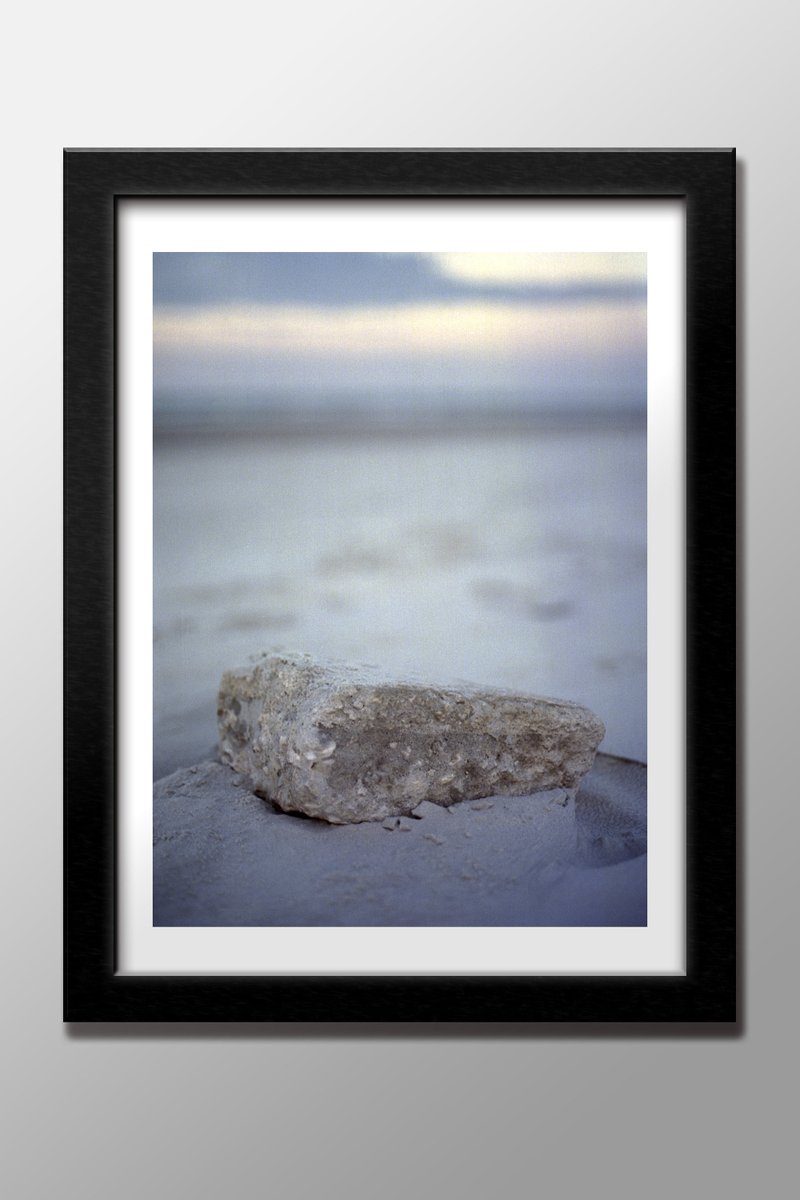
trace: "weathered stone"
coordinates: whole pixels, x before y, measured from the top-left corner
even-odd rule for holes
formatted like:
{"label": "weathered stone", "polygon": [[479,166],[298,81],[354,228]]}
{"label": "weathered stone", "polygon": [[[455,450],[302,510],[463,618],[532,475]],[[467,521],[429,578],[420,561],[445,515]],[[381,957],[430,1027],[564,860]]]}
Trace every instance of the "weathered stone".
{"label": "weathered stone", "polygon": [[318,664],[305,656],[267,655],[249,668],[224,673],[219,694],[218,719],[222,759],[245,777],[251,789],[287,811],[298,811],[339,825],[409,814],[424,800],[440,805],[495,795],[521,795],[553,788],[575,789],[592,762],[605,730],[602,722],[587,709],[570,702],[473,687],[440,688],[409,680],[392,680],[373,669]]}

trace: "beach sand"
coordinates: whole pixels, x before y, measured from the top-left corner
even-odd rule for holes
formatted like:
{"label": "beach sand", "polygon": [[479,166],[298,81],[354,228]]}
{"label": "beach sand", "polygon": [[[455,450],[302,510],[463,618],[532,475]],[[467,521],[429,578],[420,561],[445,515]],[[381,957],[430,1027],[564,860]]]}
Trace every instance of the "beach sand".
{"label": "beach sand", "polygon": [[642,765],[600,754],[573,802],[562,790],[521,797],[494,797],[441,808],[425,802],[416,817],[341,826],[282,812],[251,793],[230,767],[211,760],[177,771],[156,784],[154,795],[154,925],[171,926],[639,926],[647,923],[646,770]]}
{"label": "beach sand", "polygon": [[175,438],[156,443],[154,461],[154,779],[210,756],[216,744],[216,694],[222,672],[265,650],[300,650],[321,659],[374,663],[397,674],[414,673],[442,685],[460,681],[577,701],[598,714],[606,726],[604,752],[646,762],[646,434],[635,430],[540,434],[350,438]]}
{"label": "beach sand", "polygon": [[[646,435],[641,429],[397,437],[171,438],[156,442],[154,457],[154,656],[155,922],[167,925],[638,925],[646,923],[646,565]],[[290,650],[422,676],[442,686],[461,681],[577,701],[598,714],[608,733],[573,806],[556,793],[454,805],[390,830],[371,824],[340,828],[280,813],[236,784],[232,770],[217,763],[216,695],[222,672],[265,650]]]}

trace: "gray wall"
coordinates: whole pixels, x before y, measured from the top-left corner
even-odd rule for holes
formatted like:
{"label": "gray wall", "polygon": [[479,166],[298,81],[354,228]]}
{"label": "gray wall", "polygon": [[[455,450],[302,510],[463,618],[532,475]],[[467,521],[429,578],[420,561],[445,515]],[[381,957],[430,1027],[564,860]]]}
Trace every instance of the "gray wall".
{"label": "gray wall", "polygon": [[[769,1167],[777,1180],[793,1175],[788,1067],[796,999],[796,930],[789,899],[796,872],[797,806],[786,759],[793,743],[795,528],[797,191],[795,49],[789,4],[619,0],[538,6],[525,2],[311,5],[140,3],[129,9],[79,2],[18,10],[2,80],[10,186],[3,188],[3,322],[15,329],[0,362],[6,426],[0,479],[8,545],[5,552],[3,721],[5,770],[2,886],[5,959],[2,1036],[7,1145],[0,1162],[12,1197],[225,1195],[482,1196],[537,1192],[568,1197],[589,1189],[629,1196],[752,1194]],[[559,146],[676,147],[737,145],[742,159],[743,277],[743,525],[747,533],[747,1000],[744,1032],[737,1038],[390,1037],[379,1032],[357,1039],[270,1032],[236,1037],[186,1032],[75,1036],[60,1024],[59,572],[61,146]]]}

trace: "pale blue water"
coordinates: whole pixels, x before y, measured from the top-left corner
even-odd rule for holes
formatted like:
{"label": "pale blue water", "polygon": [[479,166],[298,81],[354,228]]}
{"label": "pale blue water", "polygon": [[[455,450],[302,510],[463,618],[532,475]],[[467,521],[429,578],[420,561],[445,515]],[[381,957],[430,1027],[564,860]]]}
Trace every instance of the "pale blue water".
{"label": "pale blue water", "polygon": [[251,653],[281,647],[421,672],[443,682],[460,679],[577,700],[590,706],[606,723],[605,752],[646,761],[646,434],[640,430],[358,437],[163,438],[155,447],[155,775],[205,758],[215,740],[215,693],[223,668],[244,663]]}

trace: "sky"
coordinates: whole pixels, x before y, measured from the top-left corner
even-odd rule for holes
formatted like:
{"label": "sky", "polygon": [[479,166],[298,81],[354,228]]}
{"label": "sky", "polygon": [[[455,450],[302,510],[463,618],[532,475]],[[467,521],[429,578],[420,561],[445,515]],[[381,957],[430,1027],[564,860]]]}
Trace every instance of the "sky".
{"label": "sky", "polygon": [[154,255],[154,392],[157,412],[200,405],[211,396],[215,405],[249,405],[306,397],[320,404],[355,398],[379,405],[406,395],[453,400],[470,397],[541,407],[594,405],[644,408],[646,384],[646,257],[640,254],[469,253],[433,254],[379,253],[160,253]]}

